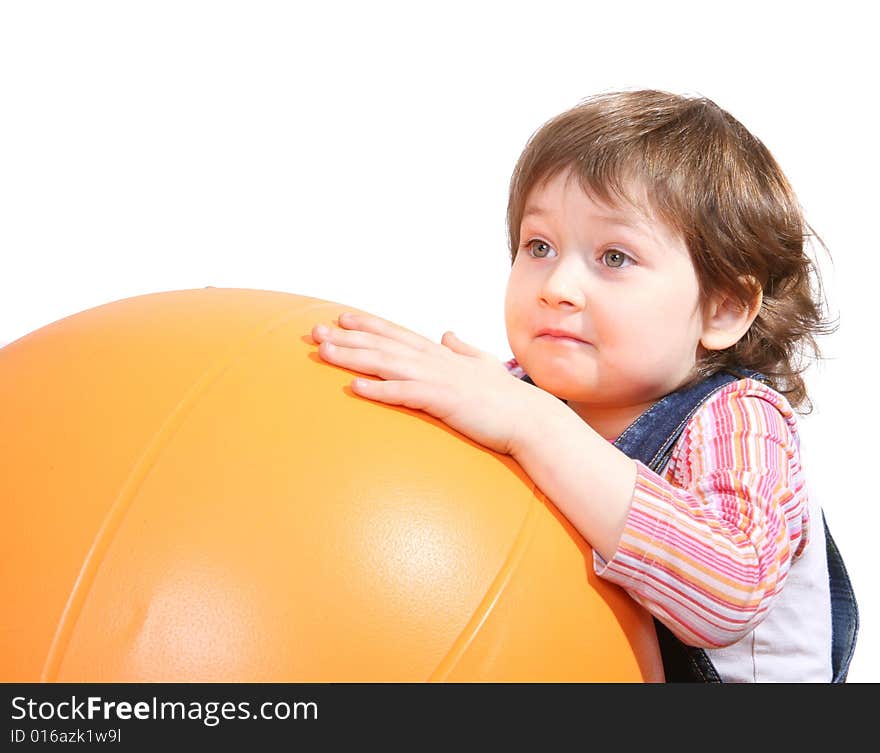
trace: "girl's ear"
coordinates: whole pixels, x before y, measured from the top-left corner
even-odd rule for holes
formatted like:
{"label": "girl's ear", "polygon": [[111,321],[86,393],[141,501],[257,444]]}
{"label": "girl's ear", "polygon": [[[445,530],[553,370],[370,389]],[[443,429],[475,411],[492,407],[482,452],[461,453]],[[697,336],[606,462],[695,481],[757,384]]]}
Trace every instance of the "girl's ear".
{"label": "girl's ear", "polygon": [[748,305],[744,306],[740,301],[726,293],[720,293],[710,299],[704,315],[703,330],[700,343],[705,349],[716,351],[725,349],[737,343],[746,333],[760,310],[763,298],[762,287],[754,277],[746,276],[741,280],[754,291]]}

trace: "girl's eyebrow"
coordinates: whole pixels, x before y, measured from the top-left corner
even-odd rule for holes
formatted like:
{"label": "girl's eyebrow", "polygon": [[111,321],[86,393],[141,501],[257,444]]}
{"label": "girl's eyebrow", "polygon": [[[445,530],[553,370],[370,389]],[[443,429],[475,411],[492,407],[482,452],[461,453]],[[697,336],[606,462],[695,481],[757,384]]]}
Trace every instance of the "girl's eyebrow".
{"label": "girl's eyebrow", "polygon": [[531,216],[542,216],[548,213],[546,210],[538,206],[533,205],[529,205],[525,207],[522,216],[523,220]]}
{"label": "girl's eyebrow", "polygon": [[[639,219],[632,219],[623,214],[612,213],[608,214],[595,215],[594,218],[610,224],[618,225],[626,228],[644,233],[651,227]],[[522,221],[533,216],[540,217],[545,216],[550,213],[547,209],[537,205],[527,205],[522,214]]]}

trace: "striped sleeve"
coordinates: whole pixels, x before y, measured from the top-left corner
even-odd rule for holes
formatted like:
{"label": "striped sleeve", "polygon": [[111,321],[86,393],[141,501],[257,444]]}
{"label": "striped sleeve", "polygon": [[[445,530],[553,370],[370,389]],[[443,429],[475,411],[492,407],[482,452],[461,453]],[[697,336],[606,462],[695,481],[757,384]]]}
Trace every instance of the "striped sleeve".
{"label": "striped sleeve", "polygon": [[790,565],[806,546],[808,533],[807,497],[799,458],[796,419],[786,399],[771,389],[754,380],[741,380],[725,387],[700,408],[688,424],[661,478],[639,462],[631,507],[617,551],[607,563],[594,554],[596,574],[619,585],[688,645],[712,648],[733,644],[759,624],[784,584]]}
{"label": "striped sleeve", "polygon": [[526,375],[523,369],[515,358],[512,358],[505,362],[504,364],[509,374],[516,377],[516,378],[521,379]]}

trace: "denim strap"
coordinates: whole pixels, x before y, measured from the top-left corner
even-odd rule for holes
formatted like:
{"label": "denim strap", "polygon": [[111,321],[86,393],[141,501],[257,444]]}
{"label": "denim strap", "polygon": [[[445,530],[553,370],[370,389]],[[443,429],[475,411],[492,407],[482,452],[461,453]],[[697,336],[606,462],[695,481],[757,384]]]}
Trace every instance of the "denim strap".
{"label": "denim strap", "polygon": [[830,588],[832,619],[832,664],[833,674],[832,683],[845,683],[855,647],[859,624],[859,616],[856,598],[842,557],[837,546],[832,537],[823,513],[822,517],[825,535]]}
{"label": "denim strap", "polygon": [[755,371],[731,372],[721,371],[698,383],[667,395],[642,414],[624,430],[613,444],[631,458],[639,460],[658,475],[666,465],[674,447],[687,424],[699,408],[715,393],[730,383],[739,379],[750,378],[765,381],[766,377]]}

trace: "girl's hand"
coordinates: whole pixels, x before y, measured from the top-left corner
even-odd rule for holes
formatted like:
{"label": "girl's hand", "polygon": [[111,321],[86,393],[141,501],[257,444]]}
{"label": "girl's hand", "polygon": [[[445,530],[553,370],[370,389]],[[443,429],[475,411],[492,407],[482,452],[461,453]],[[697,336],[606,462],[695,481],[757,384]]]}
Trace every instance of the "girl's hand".
{"label": "girl's hand", "polygon": [[438,344],[388,321],[366,314],[343,313],[339,318],[339,328],[316,324],[311,333],[322,359],[337,366],[379,377],[379,380],[357,378],[350,387],[358,395],[376,401],[425,411],[475,441],[499,453],[513,454],[521,435],[526,432],[529,412],[540,400],[553,397],[511,376],[501,361],[461,341],[451,332],[446,332]]}

